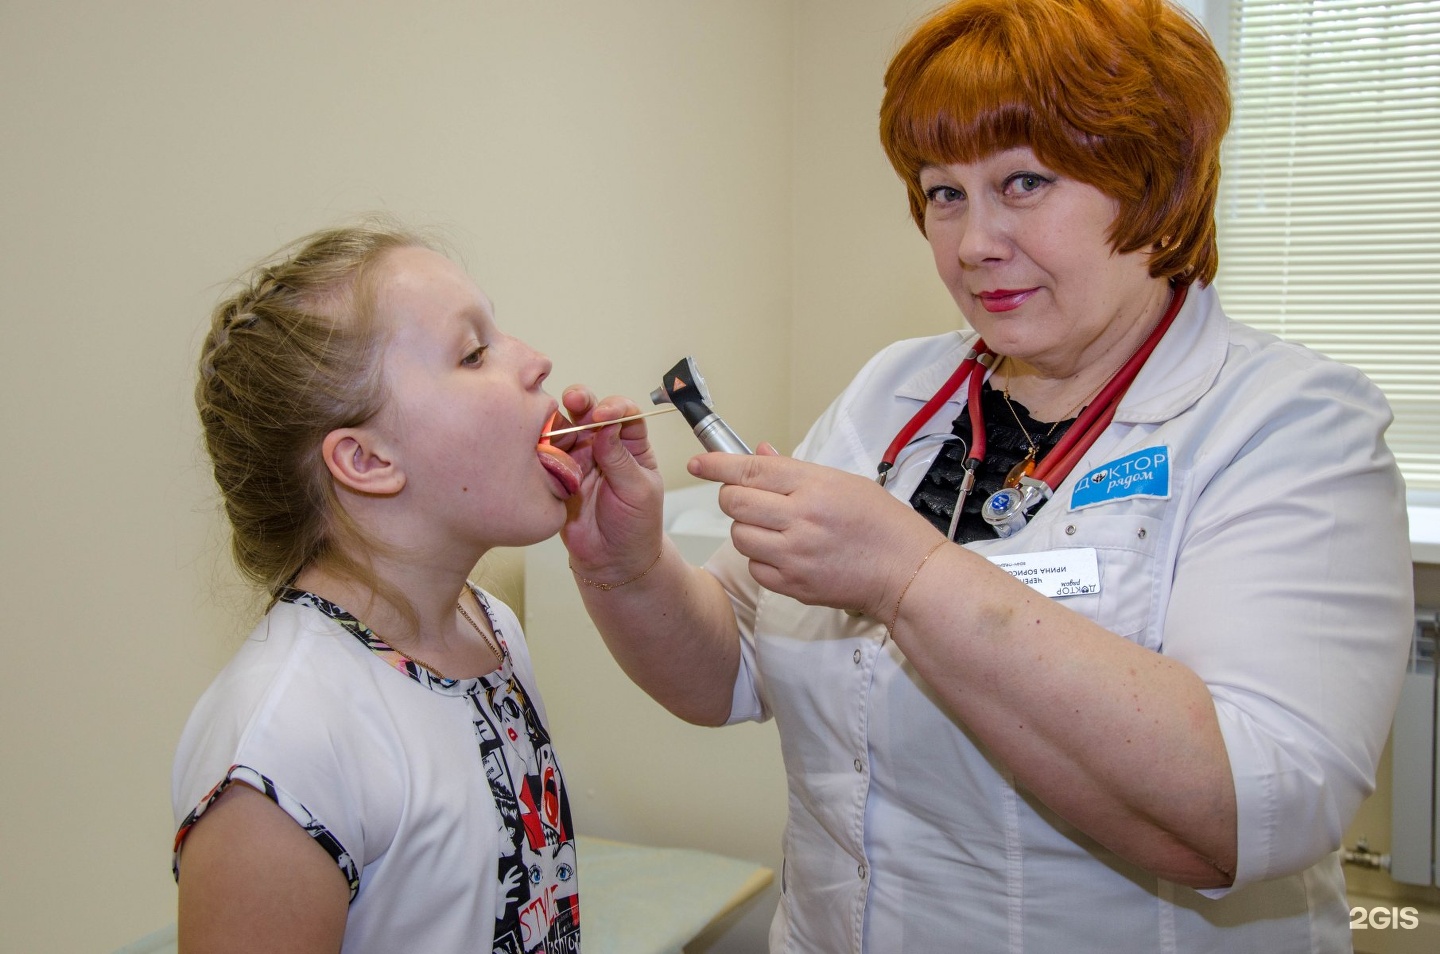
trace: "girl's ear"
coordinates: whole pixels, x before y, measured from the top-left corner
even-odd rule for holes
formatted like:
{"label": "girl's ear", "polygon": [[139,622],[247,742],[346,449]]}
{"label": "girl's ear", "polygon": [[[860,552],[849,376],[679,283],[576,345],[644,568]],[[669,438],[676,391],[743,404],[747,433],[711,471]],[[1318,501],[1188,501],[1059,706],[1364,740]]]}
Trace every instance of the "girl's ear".
{"label": "girl's ear", "polygon": [[398,493],[405,485],[404,473],[376,434],[363,428],[340,428],[327,434],[321,446],[325,463],[335,480],[348,489],[359,493],[378,496],[388,496]]}

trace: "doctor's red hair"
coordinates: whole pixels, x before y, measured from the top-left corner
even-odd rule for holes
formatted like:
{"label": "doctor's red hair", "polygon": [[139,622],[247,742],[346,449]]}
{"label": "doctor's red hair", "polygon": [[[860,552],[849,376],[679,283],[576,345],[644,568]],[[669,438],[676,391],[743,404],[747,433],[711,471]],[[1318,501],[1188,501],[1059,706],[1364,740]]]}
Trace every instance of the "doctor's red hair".
{"label": "doctor's red hair", "polygon": [[1096,187],[1120,204],[1110,237],[1116,252],[1152,250],[1151,275],[1210,283],[1218,266],[1214,216],[1220,173],[1220,146],[1230,120],[1230,99],[1223,64],[1204,32],[1189,15],[1163,0],[959,0],[938,10],[920,25],[889,63],[880,118],[881,139],[891,162],[907,187],[912,216],[923,231],[925,202],[918,175],[925,165],[975,161],[1003,149],[1026,145],[1055,170]]}

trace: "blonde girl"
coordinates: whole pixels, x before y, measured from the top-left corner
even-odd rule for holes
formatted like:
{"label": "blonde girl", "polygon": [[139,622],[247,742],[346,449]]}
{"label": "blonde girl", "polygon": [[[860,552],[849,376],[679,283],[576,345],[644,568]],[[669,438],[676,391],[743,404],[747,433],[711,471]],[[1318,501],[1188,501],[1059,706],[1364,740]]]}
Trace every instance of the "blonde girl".
{"label": "blonde girl", "polygon": [[179,744],[173,777],[180,950],[296,952],[573,952],[579,945],[578,893],[569,803],[519,622],[509,608],[467,580],[488,548],[531,544],[557,533],[582,476],[576,461],[541,440],[557,404],[542,387],[552,365],[544,355],[498,329],[490,302],[463,270],[416,234],[386,224],[368,224],[311,234],[252,271],[216,309],[203,349],[196,397],[207,449],[229,521],[237,567],[271,599],[267,614],[197,704]]}

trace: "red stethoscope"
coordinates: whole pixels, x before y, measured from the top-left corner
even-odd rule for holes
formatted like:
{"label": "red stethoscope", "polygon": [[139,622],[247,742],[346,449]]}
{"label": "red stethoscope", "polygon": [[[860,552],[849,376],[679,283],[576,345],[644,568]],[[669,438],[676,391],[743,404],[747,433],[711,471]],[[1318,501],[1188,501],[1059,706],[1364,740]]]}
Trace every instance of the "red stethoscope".
{"label": "red stethoscope", "polygon": [[[1001,537],[1007,537],[1025,525],[1030,509],[1050,496],[1112,421],[1119,403],[1182,307],[1188,292],[1188,285],[1175,286],[1168,308],[1149,336],[1085,409],[1052,450],[1042,460],[1022,462],[1015,485],[1002,488],[987,499],[981,514]],[[878,465],[878,482],[883,486],[902,449],[948,400],[968,382],[967,403],[973,443],[963,465],[964,471],[948,535],[953,539],[961,510],[974,485],[976,468],[985,460],[986,438],[980,394],[994,352],[978,338],[955,371],[896,435]]]}

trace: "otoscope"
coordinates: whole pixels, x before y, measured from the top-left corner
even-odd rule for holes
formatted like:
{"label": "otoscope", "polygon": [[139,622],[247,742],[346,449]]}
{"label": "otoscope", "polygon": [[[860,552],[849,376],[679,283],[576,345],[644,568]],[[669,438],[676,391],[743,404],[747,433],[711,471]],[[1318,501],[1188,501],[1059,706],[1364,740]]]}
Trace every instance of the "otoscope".
{"label": "otoscope", "polygon": [[673,404],[692,427],[694,433],[707,450],[739,454],[752,454],[751,450],[741,439],[720,417],[711,406],[709,390],[692,357],[686,356],[664,375],[661,387],[650,393],[653,404]]}

